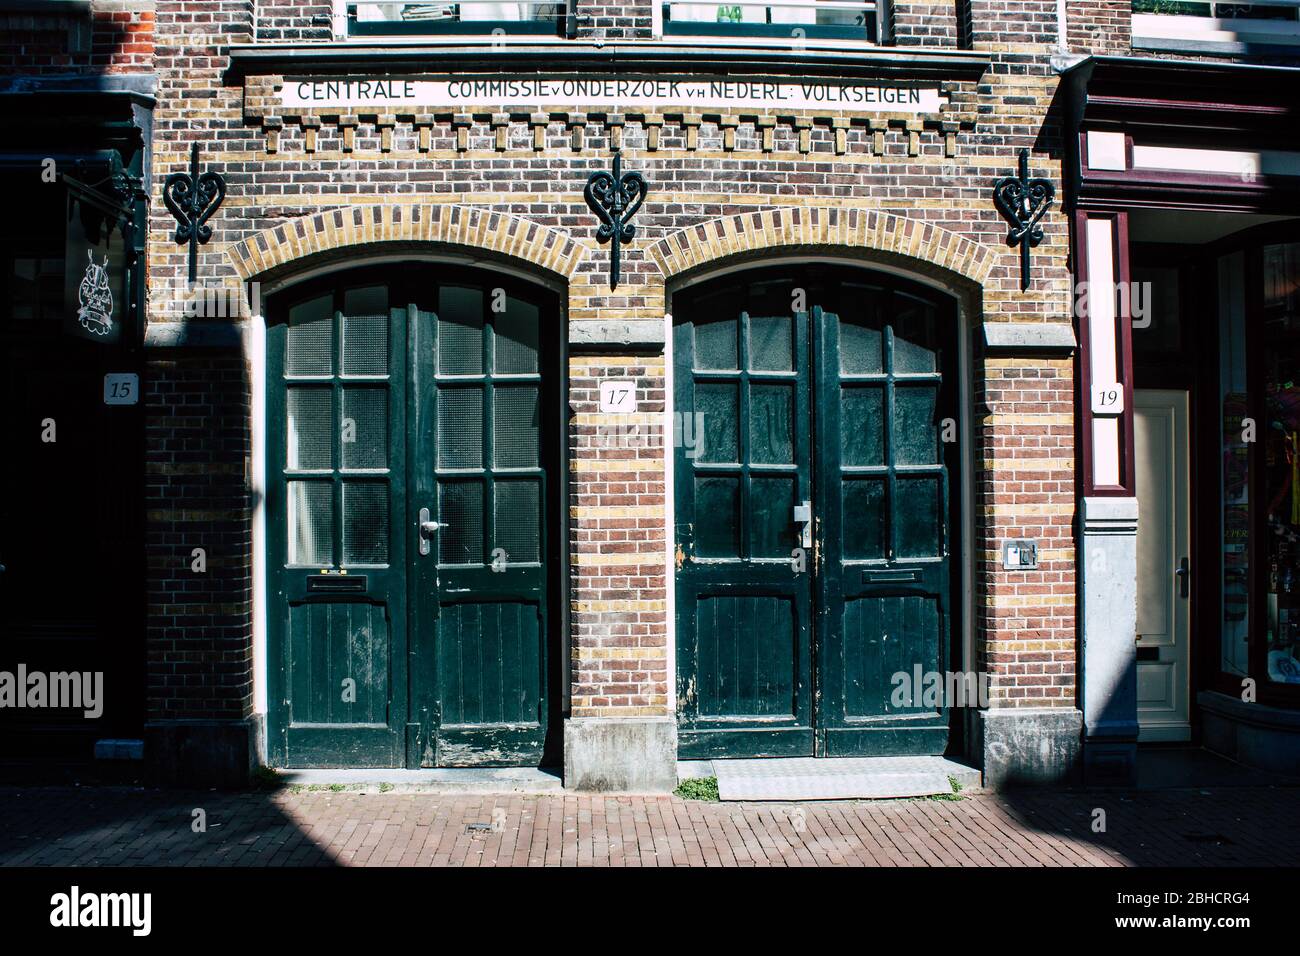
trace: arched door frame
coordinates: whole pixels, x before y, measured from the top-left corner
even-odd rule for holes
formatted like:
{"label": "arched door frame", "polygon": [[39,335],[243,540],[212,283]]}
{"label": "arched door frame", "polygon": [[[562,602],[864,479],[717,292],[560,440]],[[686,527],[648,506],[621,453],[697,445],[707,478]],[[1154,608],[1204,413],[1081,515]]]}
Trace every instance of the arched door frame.
{"label": "arched door frame", "polygon": [[[261,722],[258,749],[262,760],[270,758],[270,744],[267,738],[270,647],[269,640],[269,534],[267,514],[267,403],[268,389],[266,304],[269,299],[333,275],[421,262],[433,268],[469,268],[477,273],[500,272],[515,282],[533,285],[554,295],[558,334],[555,390],[561,415],[568,406],[568,288],[567,278],[526,260],[435,242],[417,243],[373,243],[348,248],[349,257],[340,259],[337,248],[327,253],[302,257],[246,279],[243,292],[251,308],[242,344],[248,365],[251,396],[250,419],[250,485],[252,493],[252,628],[254,719]],[[560,542],[560,598],[552,612],[559,617],[560,639],[558,658],[548,665],[553,673],[559,673],[558,701],[567,712],[570,684],[564,677],[569,671],[569,634],[570,602],[568,538],[570,534],[568,510],[563,504],[569,496],[568,431],[561,418],[557,452],[560,465],[555,493],[561,502],[555,534]],[[558,720],[548,733],[558,738],[562,728]]]}
{"label": "arched door frame", "polygon": [[[669,279],[666,290],[665,335],[666,396],[664,426],[666,436],[674,433],[676,361],[673,352],[673,296],[689,288],[732,275],[784,266],[828,265],[884,274],[925,286],[953,300],[957,319],[958,418],[960,469],[961,556],[957,564],[960,575],[961,670],[973,671],[977,662],[974,606],[976,518],[975,505],[974,410],[970,335],[982,317],[981,288],[969,278],[947,270],[939,270],[923,260],[908,260],[887,252],[890,262],[865,247],[828,247],[823,255],[775,249],[766,255],[747,254],[717,260]],[[671,452],[665,465],[668,473],[664,528],[668,568],[676,567],[676,521],[675,468]],[[670,711],[677,712],[677,614],[675,586],[667,589],[667,611],[673,652],[668,655]],[[965,739],[962,743],[969,749],[972,731],[969,718],[960,722]]]}

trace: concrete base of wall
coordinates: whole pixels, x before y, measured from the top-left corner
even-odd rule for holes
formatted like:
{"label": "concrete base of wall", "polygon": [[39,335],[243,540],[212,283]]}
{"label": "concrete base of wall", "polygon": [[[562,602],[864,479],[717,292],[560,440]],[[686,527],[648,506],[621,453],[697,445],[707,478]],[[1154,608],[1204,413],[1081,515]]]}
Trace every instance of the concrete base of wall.
{"label": "concrete base of wall", "polygon": [[602,792],[617,791],[653,792],[671,792],[677,785],[677,729],[675,717],[656,718],[572,718],[564,722],[564,784],[567,789]]}
{"label": "concrete base of wall", "polygon": [[262,715],[242,720],[169,720],[149,722],[145,727],[145,754],[151,781],[157,786],[239,788],[248,786],[253,770],[259,765],[264,727]]}
{"label": "concrete base of wall", "polygon": [[980,762],[986,788],[999,789],[1025,785],[1043,785],[1076,783],[1080,780],[1082,713],[1074,708],[1031,709],[1000,708],[977,712],[972,731],[972,757]]}
{"label": "concrete base of wall", "polygon": [[1244,702],[1223,693],[1203,691],[1196,697],[1201,709],[1202,741],[1206,749],[1219,753],[1247,766],[1287,775],[1300,775],[1300,712]]}

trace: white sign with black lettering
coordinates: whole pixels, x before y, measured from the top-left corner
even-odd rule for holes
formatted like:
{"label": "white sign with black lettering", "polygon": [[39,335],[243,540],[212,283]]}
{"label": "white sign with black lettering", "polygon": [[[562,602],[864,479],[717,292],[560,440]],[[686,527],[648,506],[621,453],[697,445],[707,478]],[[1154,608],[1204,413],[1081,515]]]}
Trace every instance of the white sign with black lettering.
{"label": "white sign with black lettering", "polygon": [[601,78],[550,76],[495,76],[448,80],[398,79],[372,76],[286,79],[278,93],[279,105],[286,108],[389,107],[576,107],[581,108],[610,107],[624,110],[693,107],[726,110],[825,109],[876,112],[937,113],[947,101],[938,88],[874,81],[812,79],[800,80],[756,80],[637,78]]}
{"label": "white sign with black lettering", "polygon": [[139,376],[135,373],[110,373],[105,375],[103,399],[105,405],[134,405],[138,403],[139,397]]}
{"label": "white sign with black lettering", "polygon": [[1116,416],[1122,414],[1124,410],[1124,390],[1123,385],[1116,383],[1108,384],[1093,384],[1091,397],[1092,415],[1097,416]]}
{"label": "white sign with black lettering", "polygon": [[600,383],[599,411],[603,413],[618,414],[634,414],[638,409],[636,394],[636,383],[632,381],[605,381]]}

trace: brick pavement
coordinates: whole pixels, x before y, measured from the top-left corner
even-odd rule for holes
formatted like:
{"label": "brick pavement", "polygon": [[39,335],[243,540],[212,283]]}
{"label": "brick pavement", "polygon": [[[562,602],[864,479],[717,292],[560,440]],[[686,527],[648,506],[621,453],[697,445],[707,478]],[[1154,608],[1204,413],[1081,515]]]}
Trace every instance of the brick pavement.
{"label": "brick pavement", "polygon": [[[1293,865],[1300,861],[1300,789],[1262,788],[1091,793],[1064,791],[972,795],[956,801],[916,800],[787,804],[711,804],[658,796],[373,794],[323,791],[244,793],[166,791],[104,788],[0,788],[0,865],[353,866],[501,866],[505,865],[624,866],[974,866]],[[207,832],[194,833],[191,824],[196,807],[206,811]],[[1095,808],[1106,811],[1106,833],[1091,832]]]}

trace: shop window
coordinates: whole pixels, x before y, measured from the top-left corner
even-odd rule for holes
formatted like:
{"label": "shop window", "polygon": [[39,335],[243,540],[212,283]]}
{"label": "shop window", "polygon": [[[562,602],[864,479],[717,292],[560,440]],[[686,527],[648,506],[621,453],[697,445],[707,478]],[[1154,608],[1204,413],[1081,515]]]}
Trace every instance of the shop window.
{"label": "shop window", "polygon": [[334,13],[336,36],[361,38],[450,34],[457,35],[530,34],[555,35],[564,31],[568,0],[508,2],[431,3],[427,2],[343,2],[335,0]]}
{"label": "shop window", "polygon": [[1262,549],[1269,573],[1265,653],[1269,681],[1300,685],[1300,242],[1263,246],[1261,295],[1263,383],[1267,423],[1264,451],[1264,500],[1266,528]]}
{"label": "shop window", "polygon": [[1218,406],[1221,469],[1219,479],[1221,514],[1219,533],[1223,557],[1221,574],[1222,604],[1220,669],[1229,674],[1244,675],[1248,673],[1250,610],[1250,515],[1249,432],[1250,406],[1247,388],[1244,269],[1245,254],[1236,253],[1219,260],[1219,347]]}
{"label": "shop window", "polygon": [[1238,678],[1250,675],[1274,685],[1300,686],[1300,241],[1257,245],[1220,257],[1217,268],[1219,480],[1222,615],[1221,620],[1220,671]]}
{"label": "shop window", "polygon": [[863,0],[745,0],[721,3],[677,2],[670,0],[661,4],[664,35],[685,35],[855,40],[878,43],[880,3]]}
{"label": "shop window", "polygon": [[1135,48],[1172,49],[1199,47],[1207,52],[1252,52],[1251,47],[1274,45],[1291,45],[1300,43],[1300,0],[1268,0],[1249,4],[1213,2],[1209,0],[1134,0],[1132,7],[1133,44]]}

